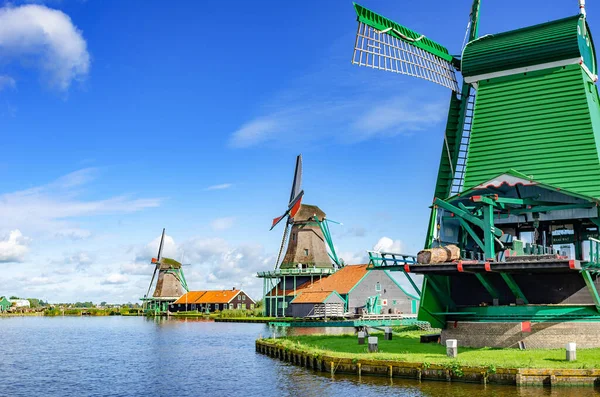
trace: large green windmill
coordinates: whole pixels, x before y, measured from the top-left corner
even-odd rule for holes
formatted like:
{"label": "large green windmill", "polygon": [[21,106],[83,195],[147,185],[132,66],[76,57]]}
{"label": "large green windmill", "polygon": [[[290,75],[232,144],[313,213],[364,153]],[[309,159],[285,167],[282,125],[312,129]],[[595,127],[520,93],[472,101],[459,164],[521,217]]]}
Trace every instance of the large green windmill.
{"label": "large green windmill", "polygon": [[[600,326],[600,280],[596,274],[600,267],[598,234],[600,194],[600,100],[596,86],[597,70],[593,40],[586,19],[584,1],[579,1],[580,13],[571,17],[497,34],[478,36],[480,0],[472,4],[465,45],[460,55],[451,55],[447,48],[420,34],[356,4],[358,27],[352,62],[358,65],[421,78],[451,89],[450,103],[425,248],[442,248],[451,244],[460,246],[461,260],[435,264],[419,264],[414,256],[371,252],[371,266],[425,275],[419,317],[452,335],[452,329],[485,334],[484,323],[498,322],[509,335],[515,323],[521,323],[520,335],[505,336],[501,342],[490,342],[490,338],[464,343],[477,344],[515,345],[520,337],[542,347],[539,338],[553,339],[535,327],[551,324],[567,335],[569,329],[590,327],[596,334]],[[533,333],[528,337],[531,323],[535,325]]]}

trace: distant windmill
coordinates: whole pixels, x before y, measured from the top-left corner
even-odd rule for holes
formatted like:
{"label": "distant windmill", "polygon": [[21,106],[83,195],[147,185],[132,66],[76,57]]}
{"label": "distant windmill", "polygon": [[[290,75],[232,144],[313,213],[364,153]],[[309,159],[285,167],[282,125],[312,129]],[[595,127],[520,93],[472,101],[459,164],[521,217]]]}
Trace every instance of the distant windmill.
{"label": "distant windmill", "polygon": [[[302,173],[302,156],[298,154],[296,163],[289,202],[283,215],[273,219],[271,230],[278,224],[285,220],[283,236],[275,265],[275,271],[258,272],[257,276],[263,279],[263,295],[264,299],[263,314],[267,316],[286,317],[286,308],[296,295],[297,287],[315,281],[332,274],[344,264],[338,259],[329,230],[328,223],[334,221],[327,220],[325,214],[319,207],[301,203],[304,193],[301,187]],[[282,254],[287,243],[287,251]]]}
{"label": "distant windmill", "polygon": [[[301,187],[302,181],[302,154],[297,157],[290,197],[286,210],[283,215],[273,219],[271,230],[278,224],[285,219],[285,225],[281,244],[275,265],[275,268],[315,267],[320,268],[331,268],[340,263],[335,252],[327,224],[325,214],[318,206],[301,204],[304,193]],[[281,257],[287,241],[288,243],[287,251],[280,264]],[[328,247],[331,254],[326,251]]]}
{"label": "distant windmill", "polygon": [[[165,229],[163,228],[157,256],[156,258],[152,258],[151,263],[155,265],[153,275],[146,294],[144,300],[146,304],[146,311],[151,311],[157,313],[163,313],[167,311],[168,305],[189,291],[183,272],[181,263],[173,259],[164,257],[162,255],[164,245]],[[158,275],[154,291],[151,297],[149,295],[154,283],[157,273]]]}

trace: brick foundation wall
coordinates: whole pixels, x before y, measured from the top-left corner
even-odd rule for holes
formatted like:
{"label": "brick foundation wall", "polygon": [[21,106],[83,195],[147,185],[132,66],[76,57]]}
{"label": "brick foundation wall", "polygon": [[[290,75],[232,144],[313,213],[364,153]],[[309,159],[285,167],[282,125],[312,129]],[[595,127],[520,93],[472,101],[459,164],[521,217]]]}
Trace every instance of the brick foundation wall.
{"label": "brick foundation wall", "polygon": [[527,349],[546,348],[564,348],[567,343],[576,342],[578,348],[585,348],[600,347],[600,322],[565,322],[559,323],[555,322],[531,323],[531,332],[522,332],[521,322],[511,323],[505,323],[493,322],[489,323],[471,322],[448,322],[446,329],[442,330],[441,337],[442,345],[448,339],[457,339],[458,346],[469,347],[518,347],[519,341],[524,341]]}

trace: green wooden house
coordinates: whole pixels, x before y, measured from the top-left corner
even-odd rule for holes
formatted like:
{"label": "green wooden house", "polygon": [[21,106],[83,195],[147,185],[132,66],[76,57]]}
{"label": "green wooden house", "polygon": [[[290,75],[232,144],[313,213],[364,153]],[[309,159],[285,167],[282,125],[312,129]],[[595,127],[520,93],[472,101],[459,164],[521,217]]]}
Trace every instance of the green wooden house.
{"label": "green wooden house", "polygon": [[12,303],[4,296],[1,296],[3,297],[0,297],[0,312],[6,312],[11,307]]}

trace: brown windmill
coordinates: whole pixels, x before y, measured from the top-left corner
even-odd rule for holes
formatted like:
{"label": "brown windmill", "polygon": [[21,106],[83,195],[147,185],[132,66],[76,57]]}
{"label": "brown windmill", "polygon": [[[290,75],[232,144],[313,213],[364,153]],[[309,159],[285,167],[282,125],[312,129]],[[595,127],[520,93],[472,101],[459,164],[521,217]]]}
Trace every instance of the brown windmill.
{"label": "brown windmill", "polygon": [[[264,299],[263,312],[264,316],[285,317],[290,303],[295,297],[300,289],[334,273],[343,264],[338,258],[335,251],[329,230],[328,223],[333,221],[326,219],[326,215],[319,207],[301,203],[304,193],[301,188],[302,170],[302,156],[298,155],[297,159],[289,202],[283,215],[274,219],[271,229],[281,222],[285,220],[284,232],[274,270],[262,272],[258,272],[257,276],[263,279],[263,293]],[[282,261],[281,260],[287,242],[287,249]]]}
{"label": "brown windmill", "polygon": [[[143,299],[145,312],[157,314],[165,313],[168,309],[168,305],[189,291],[183,272],[182,264],[175,260],[170,258],[163,257],[162,252],[164,244],[165,233],[165,229],[163,228],[157,256],[156,258],[152,258],[151,263],[155,265],[154,272],[146,294]],[[158,275],[154,291],[151,297],[149,295],[158,272]]]}
{"label": "brown windmill", "polygon": [[[290,197],[286,212],[281,216],[273,219],[271,230],[285,218],[285,226],[282,241],[275,265],[275,269],[290,269],[323,268],[334,269],[335,265],[339,264],[325,221],[326,214],[316,205],[301,204],[304,192],[301,188],[302,170],[302,155],[297,155],[295,171]],[[281,262],[280,261],[283,249],[289,238],[287,250]],[[328,245],[332,254],[327,253]]]}

